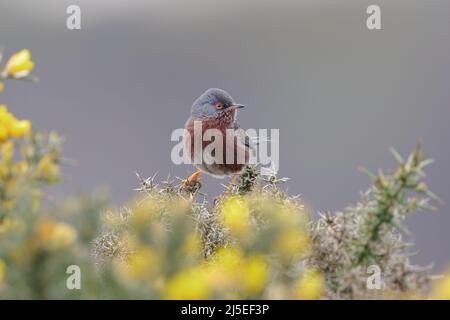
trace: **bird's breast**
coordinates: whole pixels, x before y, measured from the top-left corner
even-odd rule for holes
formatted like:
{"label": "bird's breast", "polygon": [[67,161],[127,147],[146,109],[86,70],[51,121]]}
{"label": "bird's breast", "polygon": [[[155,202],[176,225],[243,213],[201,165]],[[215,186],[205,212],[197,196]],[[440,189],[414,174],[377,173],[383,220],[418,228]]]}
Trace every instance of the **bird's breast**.
{"label": "bird's breast", "polygon": [[[234,130],[234,121],[224,121],[224,119],[216,118],[201,119],[197,118],[191,118],[186,122],[184,140],[184,146],[186,154],[191,160],[193,164],[202,165],[202,169],[207,171],[216,175],[225,175],[240,172],[249,159],[249,154],[250,150],[241,142],[235,134],[229,134],[228,129]],[[213,142],[217,143],[216,132],[206,137],[205,134],[209,129],[215,129],[220,131],[222,141],[218,143],[222,146],[222,155],[216,154],[216,149],[212,155],[214,164],[205,164],[205,157],[210,157],[202,152]],[[201,163],[196,163],[200,160]]]}

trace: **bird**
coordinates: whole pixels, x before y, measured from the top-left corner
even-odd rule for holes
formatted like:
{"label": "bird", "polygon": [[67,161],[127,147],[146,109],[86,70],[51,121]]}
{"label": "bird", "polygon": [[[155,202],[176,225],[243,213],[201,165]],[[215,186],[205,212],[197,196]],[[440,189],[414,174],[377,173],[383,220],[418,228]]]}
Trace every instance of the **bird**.
{"label": "bird", "polygon": [[[221,89],[215,88],[210,88],[198,97],[192,105],[190,116],[186,122],[183,138],[183,143],[184,151],[188,159],[199,169],[184,181],[185,184],[197,183],[200,176],[203,172],[219,178],[231,176],[230,185],[234,184],[244,168],[255,155],[255,149],[251,144],[250,139],[236,121],[237,113],[244,105],[236,103],[230,94]],[[207,139],[207,131],[214,128],[216,133],[221,133],[222,141],[222,155],[218,150],[214,150],[209,153],[208,147],[217,137],[213,139]],[[201,148],[196,147],[195,140],[201,141]],[[198,129],[201,124],[201,130]]]}

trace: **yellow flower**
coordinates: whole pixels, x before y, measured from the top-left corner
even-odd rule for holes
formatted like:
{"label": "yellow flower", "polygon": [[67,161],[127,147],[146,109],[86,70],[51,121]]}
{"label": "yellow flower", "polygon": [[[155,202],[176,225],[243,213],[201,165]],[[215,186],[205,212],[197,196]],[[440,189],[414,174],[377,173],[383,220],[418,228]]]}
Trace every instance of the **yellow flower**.
{"label": "yellow flower", "polygon": [[242,272],[241,268],[243,259],[243,253],[238,247],[227,247],[218,249],[208,262],[204,266],[204,273],[209,281],[215,289],[224,291],[231,288],[239,286],[241,279]]}
{"label": "yellow flower", "polygon": [[225,200],[221,208],[221,215],[222,221],[226,227],[230,229],[231,233],[237,236],[242,236],[248,233],[249,229],[249,222],[250,210],[248,202],[244,198],[238,197],[232,197]]}
{"label": "yellow flower", "polygon": [[148,198],[144,198],[141,202],[134,206],[133,211],[133,215],[131,218],[131,222],[132,226],[139,230],[139,229],[146,228],[150,225],[150,223],[154,221],[157,215],[156,215],[158,203],[152,199]]}
{"label": "yellow flower", "polygon": [[194,257],[198,255],[202,252],[202,247],[201,238],[199,234],[195,232],[190,232],[187,236],[184,241],[184,245],[182,247],[182,253],[188,256],[194,256]]}
{"label": "yellow flower", "polygon": [[283,232],[278,238],[275,242],[275,249],[277,253],[284,257],[289,258],[296,254],[304,253],[308,247],[309,243],[309,239],[307,235],[306,235],[304,231],[295,229],[291,229]]}
{"label": "yellow flower", "polygon": [[164,298],[171,300],[195,300],[208,299],[211,293],[211,289],[204,273],[201,268],[191,268],[193,269],[182,270],[177,273],[173,278],[169,280],[165,288],[165,293]]}
{"label": "yellow flower", "polygon": [[250,295],[255,294],[262,290],[264,288],[269,276],[269,266],[265,258],[259,255],[255,255],[248,257],[244,264],[242,271],[242,284],[245,291]]}
{"label": "yellow flower", "polygon": [[450,300],[450,275],[446,275],[443,279],[436,280],[437,282],[433,287],[433,289],[430,298],[434,300]]}
{"label": "yellow flower", "polygon": [[5,278],[6,270],[6,265],[4,261],[2,260],[0,260],[0,285],[2,284]]}
{"label": "yellow flower", "polygon": [[49,244],[54,248],[60,248],[67,247],[75,242],[77,238],[77,233],[75,229],[70,225],[65,223],[57,223],[55,226],[51,235]]}
{"label": "yellow flower", "polygon": [[8,131],[6,127],[2,124],[0,124],[0,142],[1,142],[5,141],[8,137]]}
{"label": "yellow flower", "polygon": [[161,268],[161,260],[157,252],[150,247],[141,245],[128,257],[127,261],[122,261],[118,263],[117,268],[118,273],[120,277],[124,280],[153,280],[156,276]]}
{"label": "yellow flower", "polygon": [[38,164],[37,168],[39,173],[41,174],[41,177],[50,183],[59,181],[60,175],[60,167],[55,163],[53,158],[49,155],[47,155],[42,158]]}
{"label": "yellow flower", "polygon": [[8,128],[17,120],[12,113],[9,112],[6,105],[2,104],[4,105],[0,105],[0,124],[4,125]]}
{"label": "yellow flower", "polygon": [[2,160],[5,164],[10,163],[11,163],[14,157],[14,144],[12,141],[8,141],[2,145],[0,151],[1,151],[2,159]]}
{"label": "yellow flower", "polygon": [[76,242],[77,237],[77,233],[75,229],[70,225],[65,223],[58,223],[51,219],[47,219],[40,223],[38,227],[36,235],[36,243],[40,244],[44,247],[50,250],[56,250],[66,248]]}
{"label": "yellow flower", "polygon": [[27,135],[31,130],[32,126],[30,120],[18,120],[12,113],[8,111],[6,105],[0,105],[0,141],[4,141],[10,136],[18,138]]}
{"label": "yellow flower", "polygon": [[237,247],[227,247],[218,249],[213,257],[215,265],[219,265],[228,272],[238,273],[236,272],[239,271],[239,265],[242,261],[243,257],[243,252]]}
{"label": "yellow flower", "polygon": [[0,93],[4,91],[4,85],[1,81],[0,84]]}
{"label": "yellow flower", "polygon": [[29,134],[31,131],[31,122],[28,120],[18,120],[20,121],[15,121],[12,125],[10,130],[10,134],[12,137],[19,138]]}
{"label": "yellow flower", "polygon": [[28,49],[24,49],[11,56],[9,60],[6,65],[6,70],[9,75],[16,77],[22,77],[28,75],[30,71],[34,68],[34,63],[31,59],[31,55]]}
{"label": "yellow flower", "polygon": [[325,286],[323,277],[319,271],[314,269],[303,272],[298,282],[297,288],[297,292],[296,296],[298,299],[309,300],[315,300],[319,299],[324,295],[325,291]]}

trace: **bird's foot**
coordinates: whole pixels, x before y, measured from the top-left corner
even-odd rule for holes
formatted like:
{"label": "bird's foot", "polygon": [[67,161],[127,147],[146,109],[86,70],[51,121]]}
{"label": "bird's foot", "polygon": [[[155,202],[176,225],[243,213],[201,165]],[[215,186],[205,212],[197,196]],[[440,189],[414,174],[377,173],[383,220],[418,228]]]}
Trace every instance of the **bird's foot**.
{"label": "bird's foot", "polygon": [[181,181],[180,188],[180,190],[185,191],[191,194],[193,194],[197,192],[202,186],[202,184],[199,179],[200,175],[204,172],[200,171],[197,171],[187,178]]}
{"label": "bird's foot", "polygon": [[232,194],[234,190],[234,188],[237,184],[239,180],[240,175],[238,174],[234,174],[236,175],[233,175],[227,187],[226,188],[225,192],[216,198],[215,201],[220,201],[226,198]]}

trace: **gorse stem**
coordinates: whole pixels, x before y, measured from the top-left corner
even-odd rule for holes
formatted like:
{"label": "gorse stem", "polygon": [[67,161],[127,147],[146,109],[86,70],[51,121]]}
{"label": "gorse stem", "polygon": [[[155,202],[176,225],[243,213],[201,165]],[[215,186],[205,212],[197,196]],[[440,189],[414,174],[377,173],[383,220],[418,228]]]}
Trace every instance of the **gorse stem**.
{"label": "gorse stem", "polygon": [[406,214],[417,209],[429,208],[427,198],[421,198],[419,204],[416,198],[405,199],[405,194],[409,189],[418,194],[427,194],[427,186],[420,180],[425,176],[422,170],[426,165],[432,162],[431,160],[423,160],[423,157],[420,145],[417,145],[416,149],[408,158],[406,163],[396,150],[392,149],[392,152],[399,166],[397,170],[390,174],[386,175],[381,171],[377,176],[369,172],[369,176],[373,182],[373,191],[376,201],[374,208],[366,215],[365,222],[368,236],[362,244],[361,242],[361,248],[356,256],[355,263],[357,265],[370,262],[377,262],[379,253],[378,255],[373,249],[382,236],[384,228],[395,228],[403,232],[407,229],[400,223]]}

